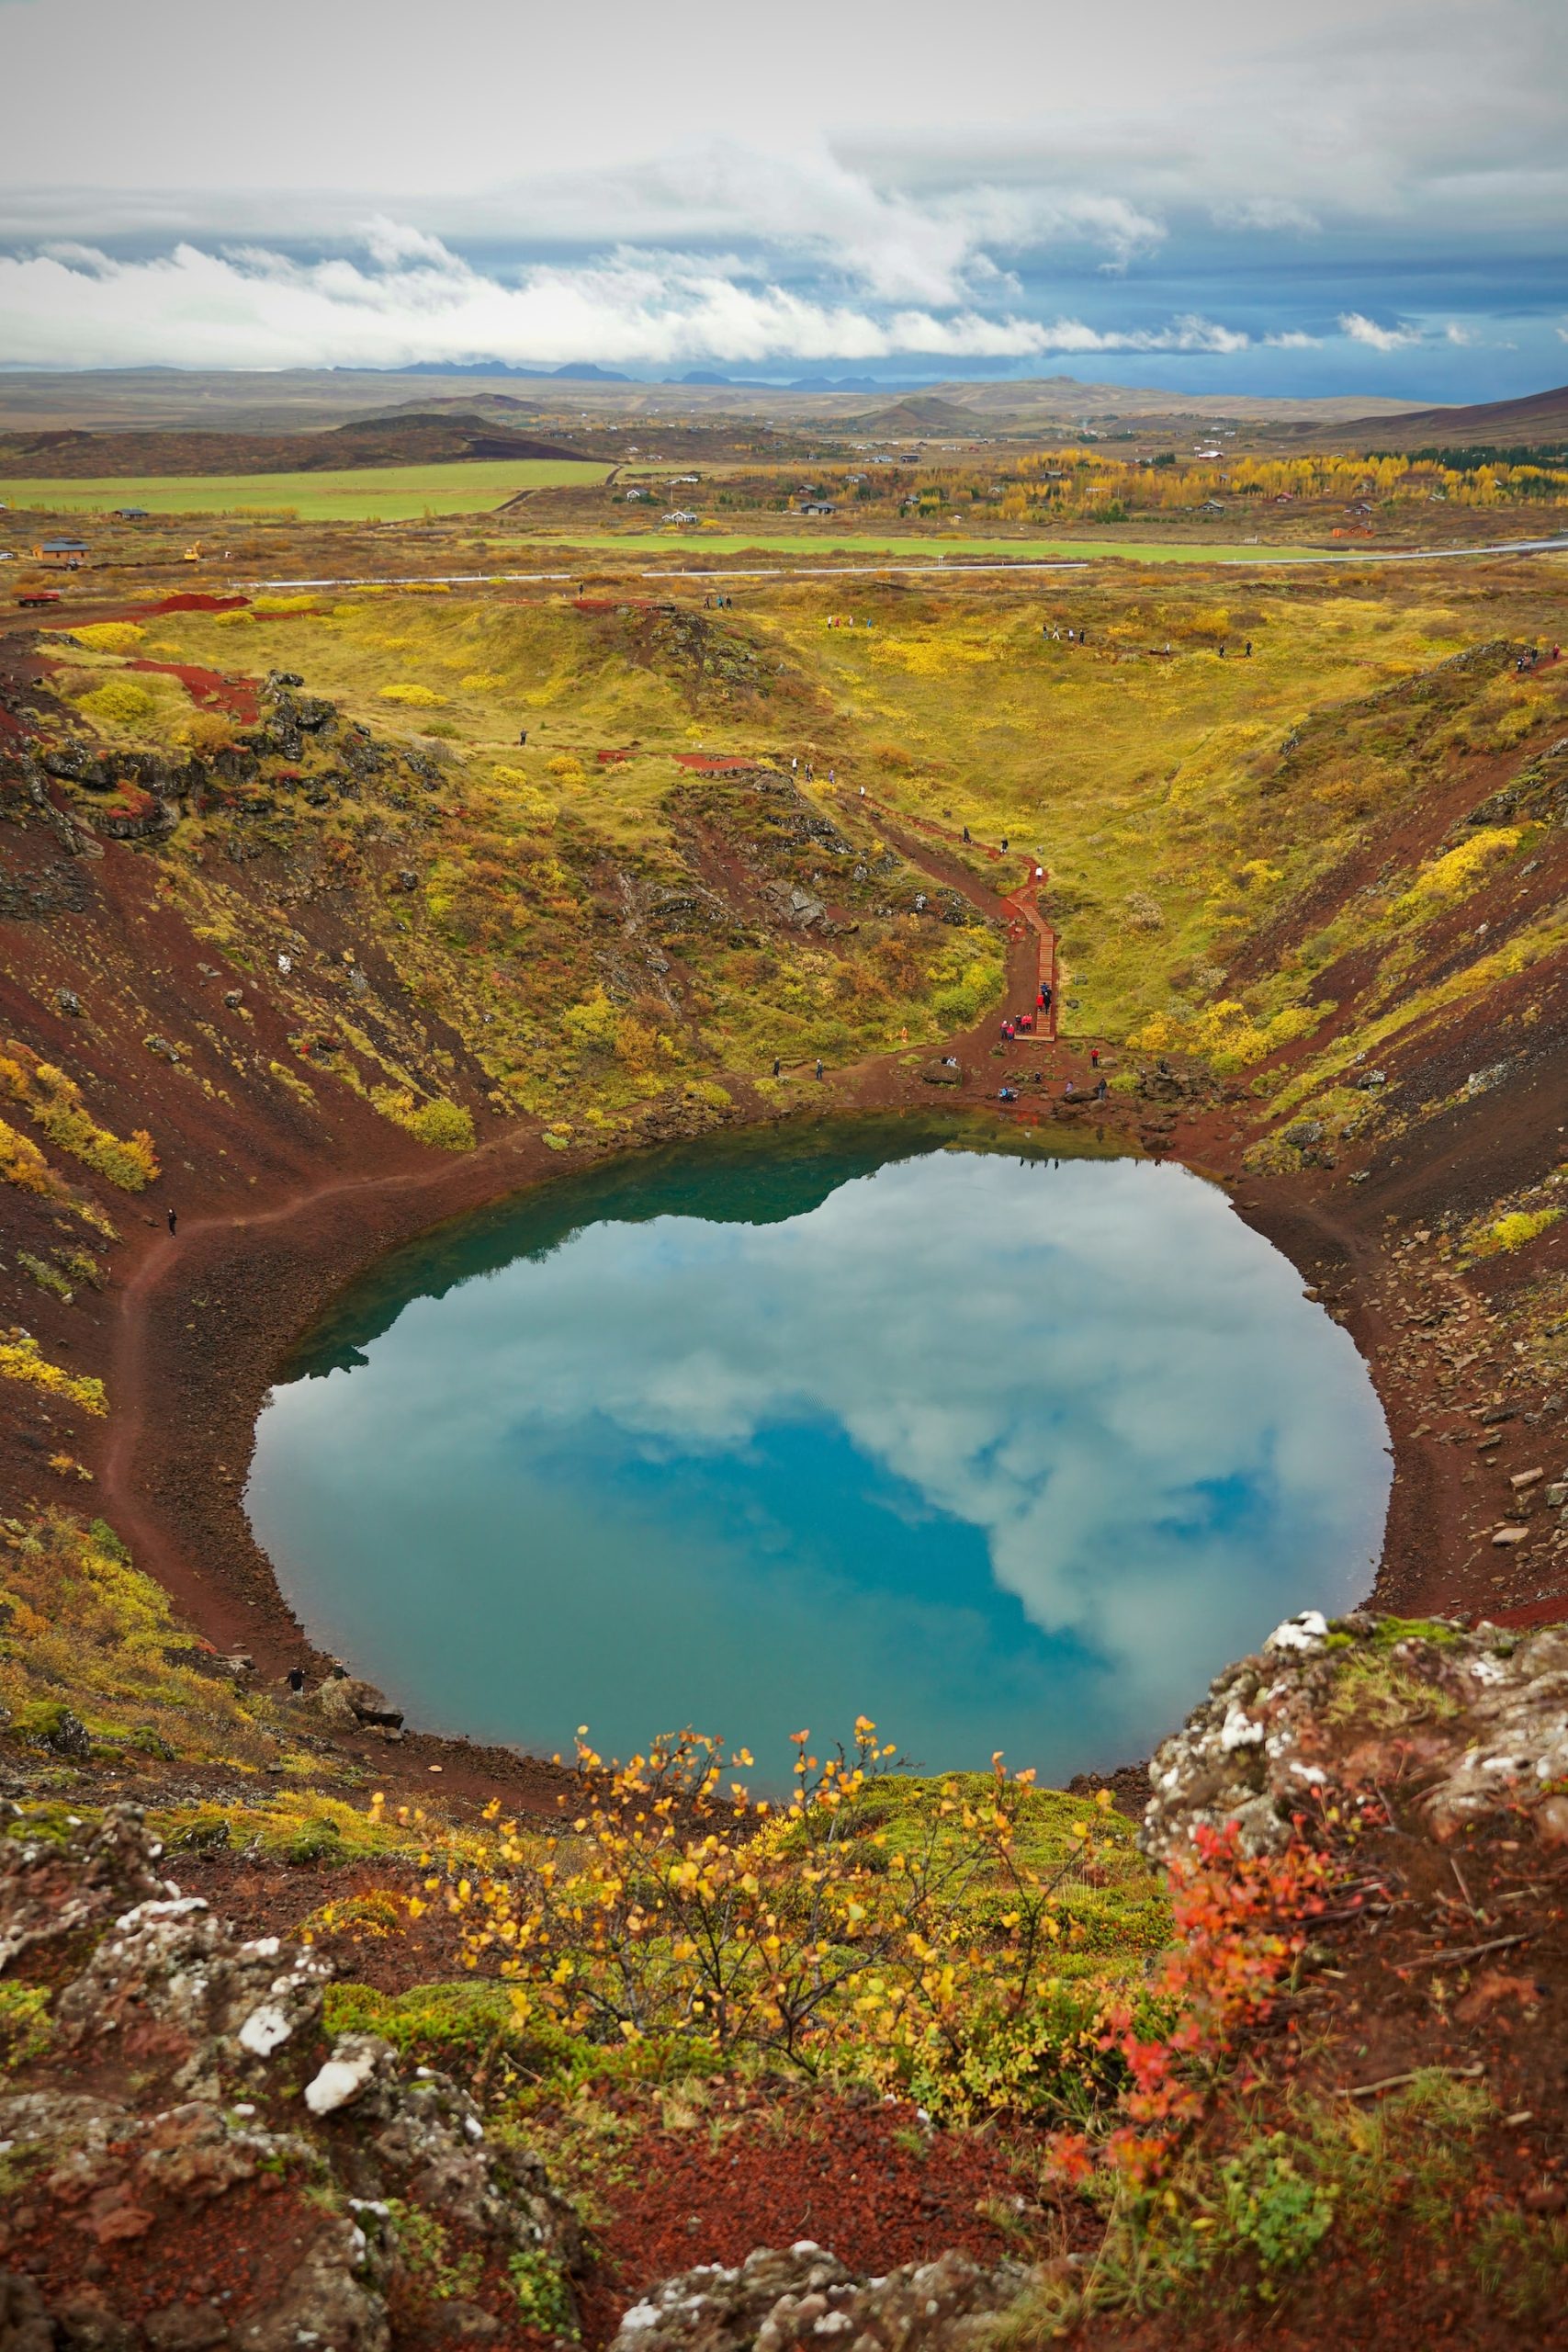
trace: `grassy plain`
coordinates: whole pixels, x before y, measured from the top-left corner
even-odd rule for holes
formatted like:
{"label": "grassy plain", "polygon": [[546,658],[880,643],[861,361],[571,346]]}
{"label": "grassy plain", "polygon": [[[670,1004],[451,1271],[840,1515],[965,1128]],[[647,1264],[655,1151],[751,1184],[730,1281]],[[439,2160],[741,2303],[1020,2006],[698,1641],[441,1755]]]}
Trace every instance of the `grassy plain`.
{"label": "grassy plain", "polygon": [[23,480],[0,483],[0,500],[28,512],[108,512],[118,507],[140,506],[155,515],[260,514],[291,511],[303,521],[389,521],[491,510],[523,491],[603,481],[610,468],[591,460],[503,459],[281,474],[69,480]]}
{"label": "grassy plain", "polygon": [[643,549],[679,550],[689,556],[738,555],[753,552],[865,559],[886,554],[893,562],[953,556],[1021,562],[1055,558],[1085,562],[1111,558],[1148,563],[1272,563],[1300,556],[1300,550],[1150,540],[1119,541],[1111,531],[1081,538],[925,533],[830,531],[805,526],[795,531],[745,533],[705,530],[596,532],[562,525],[557,533],[536,538],[541,548],[580,548],[631,556]]}

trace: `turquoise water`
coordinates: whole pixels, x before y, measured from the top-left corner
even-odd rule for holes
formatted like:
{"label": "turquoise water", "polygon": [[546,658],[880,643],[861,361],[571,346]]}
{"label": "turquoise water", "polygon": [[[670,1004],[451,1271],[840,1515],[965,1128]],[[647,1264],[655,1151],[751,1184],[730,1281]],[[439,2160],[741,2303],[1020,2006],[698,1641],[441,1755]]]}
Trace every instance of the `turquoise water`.
{"label": "turquoise water", "polygon": [[830,1740],[864,1711],[923,1768],[983,1765],[997,1747],[1051,1779],[1139,1756],[1198,1699],[1212,1673],[1301,1606],[1346,1607],[1368,1589],[1391,1478],[1382,1417],[1361,1360],[1282,1257],[1239,1221],[1222,1193],[1178,1167],[1100,1157],[1054,1157],[1039,1140],[933,1119],[861,1121],[672,1148],[549,1185],[400,1252],[344,1299],[274,1390],[261,1419],[248,1509],[287,1593],[314,1636],[385,1686],[420,1723],[552,1751],[586,1723],[602,1751],[622,1755],[685,1723],[751,1747],[764,1770],[801,1725]]}

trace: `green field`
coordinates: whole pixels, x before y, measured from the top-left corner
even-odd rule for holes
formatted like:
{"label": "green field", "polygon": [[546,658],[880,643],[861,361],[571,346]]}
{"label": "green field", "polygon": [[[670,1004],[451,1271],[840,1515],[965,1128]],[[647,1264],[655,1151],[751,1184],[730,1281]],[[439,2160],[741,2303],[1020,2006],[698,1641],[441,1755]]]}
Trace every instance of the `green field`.
{"label": "green field", "polygon": [[633,562],[639,555],[678,550],[696,560],[757,554],[863,560],[881,555],[892,564],[946,556],[1023,561],[1055,558],[1091,562],[1109,557],[1141,562],[1272,562],[1320,559],[1317,550],[1168,541],[1122,541],[1109,533],[1093,538],[1030,538],[855,534],[740,534],[701,531],[628,533],[598,533],[563,530],[558,538],[540,537],[532,542],[541,554],[558,546],[561,551],[615,552]]}
{"label": "green field", "polygon": [[200,515],[292,512],[304,521],[397,520],[491,510],[523,490],[601,481],[611,469],[596,461],[502,459],[332,471],[246,475],[0,481],[0,499],[15,507],[51,513],[105,512],[119,506],[141,506],[154,515]]}

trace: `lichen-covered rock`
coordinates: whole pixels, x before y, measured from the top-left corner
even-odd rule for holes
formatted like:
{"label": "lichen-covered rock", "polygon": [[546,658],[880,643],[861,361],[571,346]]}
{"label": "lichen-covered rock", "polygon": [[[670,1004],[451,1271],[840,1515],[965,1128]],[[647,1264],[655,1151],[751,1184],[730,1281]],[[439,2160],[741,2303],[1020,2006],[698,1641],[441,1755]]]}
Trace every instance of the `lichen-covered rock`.
{"label": "lichen-covered rock", "polygon": [[1018,2298],[1029,2274],[1009,2264],[986,2270],[957,2251],[875,2278],[857,2277],[829,2253],[807,2241],[786,2250],[758,2249],[739,2269],[703,2267],[665,2281],[625,2314],[610,2352],[795,2352],[795,2347],[834,2346],[839,2352],[959,2352],[985,2342],[995,2315]]}
{"label": "lichen-covered rock", "polygon": [[117,1919],[80,1976],[62,1992],[56,2009],[56,2033],[62,2049],[103,2045],[116,2038],[128,2057],[150,2048],[174,2063],[173,2086],[216,2097],[223,2076],[251,2060],[265,2061],[298,2031],[320,2019],[322,1984],[333,1974],[330,1962],[313,1949],[268,1937],[240,1942],[199,1897],[165,1896],[141,1904]]}
{"label": "lichen-covered rock", "polygon": [[[479,2263],[468,2335],[513,2342],[517,2314],[508,2267],[520,2256],[544,2261],[571,2317],[568,2274],[582,2258],[576,2221],[530,2150],[490,2140],[477,2102],[442,2074],[408,2067],[379,2037],[344,2033],[327,2050],[321,2026],[321,1991],[333,1964],[313,1948],[275,1937],[245,1938],[157,1872],[161,1849],[129,1807],[68,1843],[0,1839],[0,1920],[17,1951],[80,1930],[91,1951],[58,1987],[44,2048],[0,2086],[0,2137],[20,2190],[0,2192],[0,2259],[32,2272],[10,2289],[0,2275],[0,2352],[203,2352],[220,2344],[243,2352],[386,2352],[398,2295],[421,2270],[434,2232]],[[222,2229],[230,2229],[261,2249],[246,2290],[170,2299],[169,2252],[194,2225]]]}
{"label": "lichen-covered rock", "polygon": [[242,2320],[233,2329],[233,2341],[244,2352],[298,2352],[300,2346],[330,2347],[330,2352],[383,2352],[389,2341],[385,2299],[375,2282],[378,2271],[370,2241],[357,2222],[348,2218],[326,2220],[318,2236],[265,2311]]}
{"label": "lichen-covered rock", "polygon": [[1440,1621],[1417,1627],[1360,1612],[1332,1623],[1308,1611],[1277,1628],[1259,1654],[1227,1668],[1183,1728],[1156,1749],[1150,1770],[1153,1792],[1138,1842],[1152,1859],[1164,1860],[1187,1846],[1201,1828],[1236,1824],[1245,1851],[1280,1850],[1314,1791],[1366,1787],[1396,1778],[1417,1789],[1433,1832],[1446,1838],[1466,1820],[1504,1806],[1543,1804],[1551,1783],[1568,1775],[1568,1629],[1553,1626],[1520,1634],[1484,1623],[1472,1630]]}
{"label": "lichen-covered rock", "polygon": [[147,1833],[141,1808],[125,1804],[107,1811],[82,1847],[62,1847],[54,1838],[0,1838],[0,1972],[32,1946],[66,1939],[139,1902],[168,1896],[172,1890],[157,1871],[162,1846]]}

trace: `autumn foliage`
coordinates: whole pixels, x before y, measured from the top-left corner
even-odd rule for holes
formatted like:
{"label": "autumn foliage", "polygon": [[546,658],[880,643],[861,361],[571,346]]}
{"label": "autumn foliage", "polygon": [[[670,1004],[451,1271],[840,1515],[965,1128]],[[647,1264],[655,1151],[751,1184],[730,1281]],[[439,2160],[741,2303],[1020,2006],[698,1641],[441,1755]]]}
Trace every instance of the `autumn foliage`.
{"label": "autumn foliage", "polygon": [[1077,1825],[1066,1860],[1048,1873],[1026,1857],[1020,1832],[1034,1776],[1008,1776],[997,1757],[990,1776],[921,1784],[929,1798],[892,1836],[876,1797],[896,1750],[862,1717],[851,1750],[818,1760],[799,1733],[789,1801],[754,1801],[732,1771],[751,1766],[750,1754],[688,1733],[654,1741],[648,1755],[612,1768],[580,1739],[578,1759],[588,1798],[568,1828],[544,1841],[498,1821],[488,1867],[434,1871],[424,1888],[462,1920],[466,1963],[504,1978],[519,2012],[604,2042],[695,2037],[719,2053],[751,2050],[814,2074],[839,2069],[956,2115],[1029,2102],[1059,2066],[1065,2041],[1098,2067],[1081,2006],[1062,2007],[1052,1963],[1075,1933],[1059,1900],[1064,1883],[1094,1848],[1090,1819]]}

